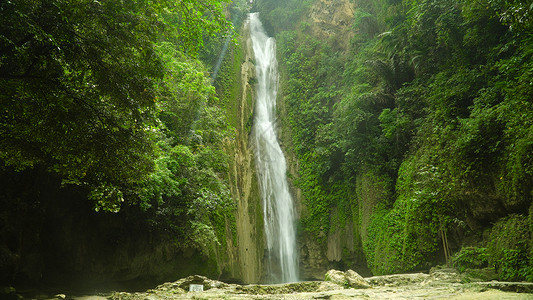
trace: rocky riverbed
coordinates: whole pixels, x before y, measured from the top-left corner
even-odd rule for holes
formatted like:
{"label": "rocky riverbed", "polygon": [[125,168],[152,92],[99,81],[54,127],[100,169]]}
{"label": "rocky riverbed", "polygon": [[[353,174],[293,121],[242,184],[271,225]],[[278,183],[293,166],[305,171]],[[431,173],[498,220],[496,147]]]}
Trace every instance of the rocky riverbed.
{"label": "rocky riverbed", "polygon": [[[71,296],[63,294],[39,299],[106,300],[156,300],[201,299],[344,299],[512,299],[533,299],[533,283],[520,282],[516,283],[492,281],[478,281],[470,277],[468,278],[452,269],[433,270],[428,274],[422,273],[379,276],[363,278],[353,271],[344,272],[332,270],[325,275],[326,281],[313,281],[267,285],[247,285],[229,284],[197,275],[184,278],[174,282],[165,283],[153,289],[138,293],[116,292],[108,294],[85,296]],[[204,291],[189,291],[196,288]]]}

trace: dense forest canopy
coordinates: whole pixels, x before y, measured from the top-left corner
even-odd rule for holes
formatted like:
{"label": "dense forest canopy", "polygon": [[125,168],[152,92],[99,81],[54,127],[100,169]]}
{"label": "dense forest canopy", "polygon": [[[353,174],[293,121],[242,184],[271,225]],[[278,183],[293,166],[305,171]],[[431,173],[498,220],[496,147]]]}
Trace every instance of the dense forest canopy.
{"label": "dense forest canopy", "polygon": [[[531,206],[533,195],[533,5],[527,1],[482,0],[478,1],[447,0],[381,1],[353,0],[353,24],[348,34],[333,33],[318,39],[315,33],[335,22],[314,26],[309,20],[311,13],[318,14],[317,7],[330,9],[323,14],[333,18],[337,1],[310,1],[298,6],[300,1],[261,0],[256,5],[278,38],[280,59],[286,74],[282,81],[287,123],[292,131],[293,149],[300,165],[296,184],[302,191],[308,211],[301,221],[304,231],[327,247],[327,234],[345,226],[348,222],[360,239],[354,242],[354,249],[363,249],[362,253],[345,253],[343,260],[349,265],[365,260],[372,272],[377,274],[424,269],[455,254],[455,260],[494,266],[504,279],[533,279],[533,258]],[[348,47],[342,48],[345,39],[352,39]],[[487,237],[481,233],[495,225]],[[294,10],[294,5],[308,10]]]}
{"label": "dense forest canopy", "polygon": [[[177,130],[188,131],[202,107],[214,95],[206,86],[201,69],[193,60],[202,44],[203,38],[228,29],[229,24],[222,15],[222,2],[160,1],[156,4],[149,1],[8,1],[2,3],[2,62],[1,66],[2,122],[2,160],[4,164],[17,170],[38,166],[60,175],[68,184],[87,184],[93,187],[92,197],[106,208],[115,209],[122,196],[144,181],[153,169],[157,141],[162,139],[161,134],[173,135],[174,143],[185,143],[189,132],[176,132]],[[176,131],[164,131],[165,127],[174,126],[171,114],[176,114],[180,124]],[[174,80],[183,86],[170,84]]]}
{"label": "dense forest canopy", "polygon": [[[130,207],[124,218],[136,220],[176,241],[179,248],[193,248],[207,252],[212,243],[217,241],[212,223],[215,216],[223,216],[232,205],[225,181],[226,156],[222,149],[222,142],[231,137],[231,130],[226,121],[224,106],[217,98],[206,67],[197,57],[211,60],[219,54],[218,44],[235,31],[226,12],[243,15],[242,7],[224,0],[196,1],[166,1],[20,0],[0,3],[0,154],[0,172],[4,180],[0,196],[2,237],[2,280],[12,280],[15,275],[23,270],[28,251],[40,242],[39,233],[44,236],[44,227],[32,226],[52,217],[52,209],[70,206],[59,198],[71,197],[71,203],[77,203],[72,196],[58,195],[60,190],[75,191],[97,211],[118,212],[121,208]],[[25,227],[31,227],[37,237],[18,235]],[[76,210],[83,210],[86,205],[81,203]],[[34,263],[30,269],[39,267]]]}

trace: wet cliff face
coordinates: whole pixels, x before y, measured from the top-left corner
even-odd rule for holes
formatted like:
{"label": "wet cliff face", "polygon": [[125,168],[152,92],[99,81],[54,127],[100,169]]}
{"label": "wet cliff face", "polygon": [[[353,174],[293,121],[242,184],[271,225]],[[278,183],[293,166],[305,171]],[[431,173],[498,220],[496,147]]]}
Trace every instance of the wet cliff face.
{"label": "wet cliff face", "polygon": [[[325,245],[318,245],[314,239],[304,236],[302,240],[302,251],[309,261],[304,270],[308,277],[313,278],[321,279],[326,270],[333,267],[336,268],[354,267],[353,263],[357,261],[354,254],[354,248],[358,243],[358,237],[352,220],[347,220],[344,222],[339,222],[339,212],[334,209],[330,214],[330,224],[328,233],[324,231],[326,243]],[[311,36],[321,40],[327,40],[342,53],[348,50],[350,41],[353,36],[353,32],[351,29],[354,17],[354,8],[352,3],[348,0],[316,0],[308,12],[304,20],[310,24],[308,32]]]}
{"label": "wet cliff face", "polygon": [[[235,54],[233,59],[240,59],[240,82],[239,92],[235,93],[233,106],[229,113],[236,131],[235,139],[227,142],[226,148],[230,158],[230,171],[228,177],[236,207],[236,238],[227,240],[229,262],[223,267],[230,272],[229,276],[249,283],[262,281],[264,244],[261,200],[258,191],[253,149],[249,139],[253,118],[255,90],[254,91],[255,74],[253,52],[249,38],[249,29],[245,23],[239,43],[242,47],[240,56]],[[359,232],[354,232],[354,222],[349,220],[341,225],[337,224],[335,214],[332,213],[330,231],[324,233],[327,245],[318,244],[315,239],[301,232],[298,239],[300,256],[301,279],[322,279],[328,268],[341,266],[346,263],[347,255],[354,262],[354,247],[358,245]],[[355,10],[349,0],[316,0],[302,17],[302,21],[311,24],[305,33],[322,40],[331,40],[341,52],[347,51],[352,34],[351,27]],[[281,121],[278,128],[281,145],[286,156],[290,178],[298,178],[298,163],[295,155],[292,151],[291,132],[286,116],[282,93],[278,97],[278,109]],[[291,194],[296,199],[298,215],[305,215],[306,211],[300,191],[291,183]],[[281,86],[285,79],[281,73]]]}
{"label": "wet cliff face", "polygon": [[[325,240],[325,243],[319,243],[314,236],[300,230],[298,237],[300,256],[301,279],[322,279],[326,271],[331,268],[343,268],[349,266],[365,265],[357,251],[361,247],[360,234],[357,220],[346,220],[339,222],[339,211],[333,210],[330,214],[330,229],[321,233],[321,239]],[[332,43],[340,53],[348,53],[350,41],[353,36],[352,26],[354,17],[354,6],[349,0],[316,0],[298,22],[307,26],[300,26],[302,33],[318,40],[325,40]],[[278,98],[278,105],[281,123],[280,130],[280,137],[283,149],[286,155],[290,178],[298,178],[298,159],[293,151],[292,136],[290,125],[288,119],[288,109],[283,98],[283,88],[288,79],[283,64],[281,70],[281,94]],[[292,184],[292,193],[296,200],[298,213],[301,217],[306,216],[307,211],[301,190]],[[366,266],[363,271],[366,275]]]}
{"label": "wet cliff face", "polygon": [[334,41],[342,50],[346,50],[353,35],[353,30],[351,30],[354,17],[354,8],[352,3],[348,0],[316,0],[304,20],[310,24],[311,35],[319,39],[326,40],[330,39],[334,37]]}
{"label": "wet cliff face", "polygon": [[259,282],[262,276],[262,262],[264,251],[262,210],[256,175],[253,149],[249,139],[253,117],[255,90],[254,92],[255,72],[253,61],[254,54],[249,34],[249,25],[246,21],[242,30],[239,45],[243,45],[239,56],[234,54],[233,59],[239,59],[240,68],[239,73],[240,79],[237,83],[239,87],[229,113],[233,120],[236,132],[235,139],[228,141],[225,147],[230,158],[230,171],[228,176],[232,194],[236,204],[235,220],[236,224],[236,240],[227,239],[228,247],[233,249],[230,259],[232,265],[231,272],[234,277],[247,283],[254,283]]}

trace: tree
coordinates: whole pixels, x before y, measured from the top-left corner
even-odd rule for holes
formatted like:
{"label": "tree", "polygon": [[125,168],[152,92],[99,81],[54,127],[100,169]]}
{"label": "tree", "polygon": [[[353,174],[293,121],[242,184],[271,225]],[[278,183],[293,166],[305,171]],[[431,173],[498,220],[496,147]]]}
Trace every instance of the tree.
{"label": "tree", "polygon": [[2,109],[0,116],[0,158],[3,166],[19,170],[40,166],[60,175],[65,183],[73,183],[92,187],[91,197],[105,208],[116,210],[125,193],[131,193],[137,183],[143,181],[153,169],[156,118],[155,113],[156,98],[164,72],[164,66],[154,46],[161,38],[172,39],[175,45],[190,56],[195,56],[202,41],[201,36],[213,34],[230,26],[221,13],[223,1],[160,1],[156,3],[147,0],[125,1],[54,0],[48,1],[22,0],[18,1],[3,1],[0,5],[0,105]]}

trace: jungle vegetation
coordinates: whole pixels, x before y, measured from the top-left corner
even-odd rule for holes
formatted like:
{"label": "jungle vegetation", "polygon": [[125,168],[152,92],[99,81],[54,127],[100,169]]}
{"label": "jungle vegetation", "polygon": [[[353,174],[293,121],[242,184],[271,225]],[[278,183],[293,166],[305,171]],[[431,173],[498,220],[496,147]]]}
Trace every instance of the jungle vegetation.
{"label": "jungle vegetation", "polygon": [[474,1],[452,0],[351,0],[355,10],[348,50],[338,46],[346,36],[331,35],[328,39],[317,39],[308,20],[308,12],[292,10],[298,1],[261,0],[256,6],[277,37],[279,58],[285,74],[282,80],[286,125],[291,129],[292,149],[298,160],[299,170],[294,182],[304,195],[307,213],[302,220],[302,232],[321,242],[325,250],[327,234],[351,221],[353,232],[361,238],[354,241],[357,254],[345,250],[345,266],[364,259],[374,275],[427,269],[441,262],[463,267],[469,264],[494,268],[502,279],[533,280],[533,215],[533,6],[526,1],[479,0]]}
{"label": "jungle vegetation", "polygon": [[[282,73],[282,124],[291,132],[290,150],[298,160],[298,173],[292,181],[302,191],[306,214],[302,216],[300,235],[308,235],[325,248],[327,234],[348,224],[355,234],[353,251],[344,251],[343,264],[365,263],[374,275],[421,270],[443,262],[461,269],[490,267],[504,280],[533,280],[533,5],[517,0],[350,0],[355,10],[348,49],[339,46],[340,35],[321,40],[312,35],[311,25],[306,17],[313,0],[257,0],[254,4],[269,31],[276,36]],[[66,261],[71,248],[37,257],[38,251],[56,250],[55,232],[74,239],[79,237],[64,230],[73,223],[94,236],[104,231],[106,248],[140,237],[150,245],[165,240],[178,249],[213,259],[224,254],[212,245],[223,244],[234,223],[234,205],[226,181],[227,157],[222,144],[235,136],[227,110],[233,98],[223,92],[218,96],[208,76],[218,58],[220,48],[244,18],[247,1],[205,0],[171,1],[127,0],[6,0],[0,2],[0,244],[0,283],[37,282],[47,277],[46,271],[60,261],[66,270],[80,265],[80,260]],[[95,245],[75,254],[101,258],[109,253]],[[215,85],[236,93],[223,81],[232,76],[224,73]],[[186,272],[211,272],[190,261]],[[226,70],[238,70],[236,63]]]}
{"label": "jungle vegetation", "polygon": [[[0,247],[2,282],[33,282],[41,279],[46,269],[71,256],[66,249],[43,258],[36,251],[44,253],[57,242],[49,229],[64,232],[71,222],[86,232],[98,232],[117,245],[127,235],[141,239],[143,232],[148,232],[152,240],[169,240],[179,249],[192,249],[206,255],[212,250],[212,243],[226,238],[215,232],[215,224],[222,223],[233,206],[225,180],[226,156],[222,148],[223,141],[232,137],[232,130],[226,121],[225,106],[217,97],[208,72],[219,53],[221,42],[235,34],[229,13],[242,18],[244,1],[165,1],[9,0],[0,2],[0,175],[2,179],[0,224],[2,240]],[[116,213],[124,224],[100,230],[96,222],[88,225],[81,216],[92,216],[91,211],[106,220]],[[94,245],[90,252],[103,252],[102,247]]]}

